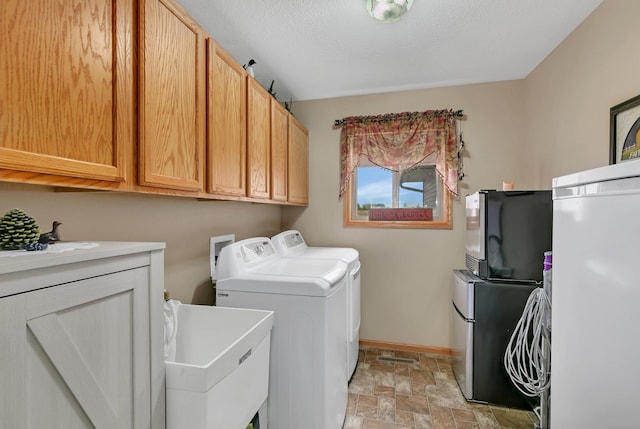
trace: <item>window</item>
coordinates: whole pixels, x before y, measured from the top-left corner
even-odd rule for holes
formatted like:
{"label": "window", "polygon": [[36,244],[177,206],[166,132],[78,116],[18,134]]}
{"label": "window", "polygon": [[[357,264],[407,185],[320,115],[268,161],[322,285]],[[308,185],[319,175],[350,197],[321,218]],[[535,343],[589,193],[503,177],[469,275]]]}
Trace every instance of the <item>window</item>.
{"label": "window", "polygon": [[360,162],[353,175],[345,193],[345,225],[351,226],[414,228],[452,228],[449,193],[444,189],[442,181],[433,162],[428,159],[422,163],[404,172],[395,172],[377,166],[365,161]]}
{"label": "window", "polygon": [[343,198],[345,226],[370,226],[408,228],[452,228],[451,194],[457,195],[458,180],[462,177],[461,170],[459,143],[457,139],[456,118],[462,117],[462,111],[444,110],[431,110],[423,112],[409,112],[372,116],[348,117],[336,122],[334,126],[342,127],[340,142],[341,153],[340,158],[341,163],[339,196]]}

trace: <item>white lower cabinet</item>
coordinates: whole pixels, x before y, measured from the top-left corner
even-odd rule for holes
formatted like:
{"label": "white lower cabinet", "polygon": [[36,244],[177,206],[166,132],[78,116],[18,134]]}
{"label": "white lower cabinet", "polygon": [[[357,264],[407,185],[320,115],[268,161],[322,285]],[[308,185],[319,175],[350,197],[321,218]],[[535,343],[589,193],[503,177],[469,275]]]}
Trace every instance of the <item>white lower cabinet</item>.
{"label": "white lower cabinet", "polygon": [[0,344],[0,420],[6,428],[164,428],[164,380],[162,307],[163,277],[163,243],[102,243],[98,248],[47,255],[32,255],[0,259],[0,297]]}

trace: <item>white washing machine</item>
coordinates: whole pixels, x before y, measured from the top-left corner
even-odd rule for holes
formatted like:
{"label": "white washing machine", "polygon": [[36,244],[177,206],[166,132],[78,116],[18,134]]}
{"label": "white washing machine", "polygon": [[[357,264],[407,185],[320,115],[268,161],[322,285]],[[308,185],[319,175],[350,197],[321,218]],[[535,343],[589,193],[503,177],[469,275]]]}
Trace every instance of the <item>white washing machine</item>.
{"label": "white washing machine", "polygon": [[347,264],[337,260],[282,258],[275,250],[269,238],[260,237],[238,241],[221,249],[217,262],[216,300],[220,306],[271,310],[275,312],[271,338],[268,407],[268,427],[275,429],[296,429],[302,427],[313,429],[341,429],[345,418],[347,401],[346,359],[347,347],[347,285]]}
{"label": "white washing machine", "polygon": [[348,323],[347,339],[348,343],[347,350],[347,379],[351,379],[357,364],[359,349],[360,311],[360,305],[361,283],[359,253],[356,249],[339,247],[309,247],[298,230],[290,230],[279,233],[271,238],[274,247],[281,256],[292,258],[331,259],[340,260],[346,263],[348,267],[347,288],[347,301]]}

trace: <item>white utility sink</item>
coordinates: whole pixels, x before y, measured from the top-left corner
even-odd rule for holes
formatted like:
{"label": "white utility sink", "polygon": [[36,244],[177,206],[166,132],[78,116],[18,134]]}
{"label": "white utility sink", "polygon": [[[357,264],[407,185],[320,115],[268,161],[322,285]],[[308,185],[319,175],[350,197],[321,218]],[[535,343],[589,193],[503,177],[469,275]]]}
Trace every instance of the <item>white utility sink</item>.
{"label": "white utility sink", "polygon": [[165,361],[166,373],[167,428],[207,428],[244,429],[267,398],[268,388],[270,337],[274,314],[270,311],[197,305],[177,304],[177,326],[175,359]]}

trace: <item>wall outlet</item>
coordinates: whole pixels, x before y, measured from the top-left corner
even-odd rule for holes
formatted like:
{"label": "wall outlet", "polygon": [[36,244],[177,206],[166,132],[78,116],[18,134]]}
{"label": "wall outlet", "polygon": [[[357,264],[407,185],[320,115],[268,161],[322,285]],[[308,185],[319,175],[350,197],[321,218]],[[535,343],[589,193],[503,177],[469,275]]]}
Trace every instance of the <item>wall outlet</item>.
{"label": "wall outlet", "polygon": [[235,233],[226,235],[210,237],[210,254],[211,276],[213,280],[217,280],[217,262],[221,249],[230,244],[235,242]]}

